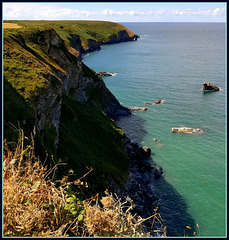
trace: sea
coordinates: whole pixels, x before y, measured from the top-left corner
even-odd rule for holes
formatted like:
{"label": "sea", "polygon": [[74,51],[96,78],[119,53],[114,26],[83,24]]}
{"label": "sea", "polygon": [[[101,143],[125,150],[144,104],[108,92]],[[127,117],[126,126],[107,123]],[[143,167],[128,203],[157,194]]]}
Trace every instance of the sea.
{"label": "sea", "polygon": [[[119,118],[116,122],[131,140],[151,148],[152,152],[150,161],[163,168],[163,176],[152,183],[156,194],[159,198],[159,212],[163,220],[162,224],[167,227],[167,235],[173,237],[225,237],[227,231],[226,226],[227,214],[227,163],[226,124],[227,120],[226,103],[227,92],[226,63],[226,23],[120,23],[140,36],[139,40],[110,45],[103,45],[100,51],[87,54],[83,58],[84,63],[96,71],[100,70],[113,73],[113,77],[103,77],[105,84],[116,97],[123,106],[130,107],[135,106],[148,108],[146,112],[134,112],[131,116]],[[184,127],[182,126],[203,129],[200,134],[171,133],[171,127]],[[205,81],[210,82],[221,88],[219,92],[203,92],[202,86]],[[152,103],[159,99],[163,99],[162,104],[145,105],[146,102]]]}

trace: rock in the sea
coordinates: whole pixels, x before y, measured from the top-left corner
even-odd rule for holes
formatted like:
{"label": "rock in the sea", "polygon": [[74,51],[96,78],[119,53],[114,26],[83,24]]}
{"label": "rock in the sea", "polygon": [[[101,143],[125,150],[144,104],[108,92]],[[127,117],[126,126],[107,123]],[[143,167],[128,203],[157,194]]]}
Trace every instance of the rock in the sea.
{"label": "rock in the sea", "polygon": [[146,102],[145,105],[151,105],[154,104],[150,102]]}
{"label": "rock in the sea", "polygon": [[154,175],[156,179],[160,178],[162,176],[163,172],[163,168],[159,166],[156,166],[155,168]]}
{"label": "rock in the sea", "polygon": [[185,127],[182,127],[178,128],[173,128],[171,129],[173,133],[200,133],[203,131],[201,129],[197,128],[191,128]]}
{"label": "rock in the sea", "polygon": [[146,111],[147,109],[147,107],[130,107],[129,110],[132,111]]}
{"label": "rock in the sea", "polygon": [[106,72],[102,71],[100,71],[96,73],[96,75],[101,76],[112,76],[115,74],[113,73]]}
{"label": "rock in the sea", "polygon": [[153,103],[158,104],[162,103],[163,99],[159,99],[157,100]]}
{"label": "rock in the sea", "polygon": [[221,89],[217,86],[213,85],[213,84],[208,82],[204,82],[203,85],[203,91],[218,91]]}

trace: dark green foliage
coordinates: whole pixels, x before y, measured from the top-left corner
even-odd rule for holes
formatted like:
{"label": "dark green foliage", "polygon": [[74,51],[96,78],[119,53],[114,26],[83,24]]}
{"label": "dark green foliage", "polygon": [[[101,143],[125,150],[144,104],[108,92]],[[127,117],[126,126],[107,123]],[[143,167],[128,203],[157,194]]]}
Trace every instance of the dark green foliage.
{"label": "dark green foliage", "polygon": [[[35,114],[33,110],[25,100],[12,86],[7,80],[4,76],[4,89],[3,106],[4,110],[3,114],[4,122],[4,138],[10,141],[17,141],[18,137],[18,133],[16,129],[20,127],[24,129],[26,135],[30,134],[30,133],[33,129],[35,122]],[[11,126],[14,125],[15,127]]]}
{"label": "dark green foliage", "polygon": [[104,190],[105,188],[109,188],[109,181],[112,179],[117,182],[121,183],[127,178],[128,170],[129,160],[124,153],[124,148],[122,142],[124,134],[109,118],[99,111],[66,96],[63,97],[62,111],[60,125],[60,137],[58,151],[58,156],[64,161],[68,163],[68,167],[73,169],[77,177],[84,175],[88,170],[86,167],[94,169],[88,176],[88,181],[92,188],[95,192]]}

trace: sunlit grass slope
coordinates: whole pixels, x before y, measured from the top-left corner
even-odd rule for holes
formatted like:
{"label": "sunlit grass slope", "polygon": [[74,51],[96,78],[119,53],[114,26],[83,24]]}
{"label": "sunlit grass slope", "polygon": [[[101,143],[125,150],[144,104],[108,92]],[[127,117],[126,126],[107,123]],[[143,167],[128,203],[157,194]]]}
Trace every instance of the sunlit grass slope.
{"label": "sunlit grass slope", "polygon": [[116,35],[116,37],[121,30],[126,30],[130,37],[134,36],[136,34],[122,25],[117,23],[105,21],[4,21],[4,23],[15,23],[19,26],[25,31],[30,28],[53,28],[65,42],[67,46],[71,46],[69,40],[71,35],[75,35],[79,36],[83,47],[86,49],[88,46],[88,38],[97,41],[107,41],[110,37]]}

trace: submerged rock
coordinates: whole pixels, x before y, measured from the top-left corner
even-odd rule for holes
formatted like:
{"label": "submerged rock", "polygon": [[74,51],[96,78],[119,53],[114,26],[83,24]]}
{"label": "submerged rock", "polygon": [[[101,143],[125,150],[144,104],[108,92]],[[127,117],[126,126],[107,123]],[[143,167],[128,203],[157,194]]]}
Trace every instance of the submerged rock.
{"label": "submerged rock", "polygon": [[218,91],[221,89],[219,87],[213,84],[208,82],[204,82],[203,85],[203,91]]}

